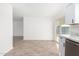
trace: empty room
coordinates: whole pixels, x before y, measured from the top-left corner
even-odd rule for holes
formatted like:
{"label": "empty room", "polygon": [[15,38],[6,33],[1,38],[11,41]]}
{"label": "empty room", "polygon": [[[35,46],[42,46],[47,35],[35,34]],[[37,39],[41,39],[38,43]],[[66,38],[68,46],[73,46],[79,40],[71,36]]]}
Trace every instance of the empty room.
{"label": "empty room", "polygon": [[79,56],[79,50],[78,52],[79,46],[79,40],[77,40],[79,37],[78,26],[79,28],[79,14],[78,16],[79,12],[79,4],[77,3],[0,3],[0,56],[72,56],[76,55],[74,56]]}

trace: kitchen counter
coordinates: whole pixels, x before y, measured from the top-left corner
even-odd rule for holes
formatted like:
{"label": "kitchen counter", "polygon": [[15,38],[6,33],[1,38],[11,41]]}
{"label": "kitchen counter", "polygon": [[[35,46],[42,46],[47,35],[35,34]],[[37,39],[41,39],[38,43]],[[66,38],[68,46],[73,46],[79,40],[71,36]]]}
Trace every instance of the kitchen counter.
{"label": "kitchen counter", "polygon": [[78,43],[79,43],[79,36],[71,35],[60,35],[60,37],[63,37],[69,39]]}

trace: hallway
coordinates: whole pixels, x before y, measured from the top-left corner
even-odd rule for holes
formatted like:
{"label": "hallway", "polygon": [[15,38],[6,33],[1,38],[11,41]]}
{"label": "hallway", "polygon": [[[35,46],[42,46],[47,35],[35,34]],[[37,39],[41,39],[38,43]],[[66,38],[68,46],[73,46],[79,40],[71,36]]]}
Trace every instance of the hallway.
{"label": "hallway", "polygon": [[[14,49],[4,55],[7,56],[58,56],[58,50],[56,46],[56,42],[51,40],[22,40],[22,37],[19,38],[15,37],[14,40]],[[18,41],[18,42],[17,43],[17,41]]]}

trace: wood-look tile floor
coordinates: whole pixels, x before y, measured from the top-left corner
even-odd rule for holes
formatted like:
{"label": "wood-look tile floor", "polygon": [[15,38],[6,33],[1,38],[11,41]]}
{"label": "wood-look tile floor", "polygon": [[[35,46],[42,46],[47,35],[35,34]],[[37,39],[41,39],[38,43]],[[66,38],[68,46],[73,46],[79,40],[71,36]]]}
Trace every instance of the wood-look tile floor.
{"label": "wood-look tile floor", "polygon": [[16,39],[18,38],[14,39],[14,48],[12,50],[5,54],[5,56],[58,56],[58,51],[57,46],[55,41],[49,40],[22,40],[19,38],[20,39]]}

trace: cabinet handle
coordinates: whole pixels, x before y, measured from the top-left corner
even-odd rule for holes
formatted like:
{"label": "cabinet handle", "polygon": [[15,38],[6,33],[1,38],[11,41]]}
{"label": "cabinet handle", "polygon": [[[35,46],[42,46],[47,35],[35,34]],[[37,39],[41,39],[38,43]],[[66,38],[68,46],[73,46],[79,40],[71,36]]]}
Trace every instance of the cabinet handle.
{"label": "cabinet handle", "polygon": [[73,42],[71,43],[77,46],[79,46],[79,43]]}
{"label": "cabinet handle", "polygon": [[79,43],[69,40],[65,40],[68,42],[70,43],[68,44],[72,44],[76,46],[79,46]]}

